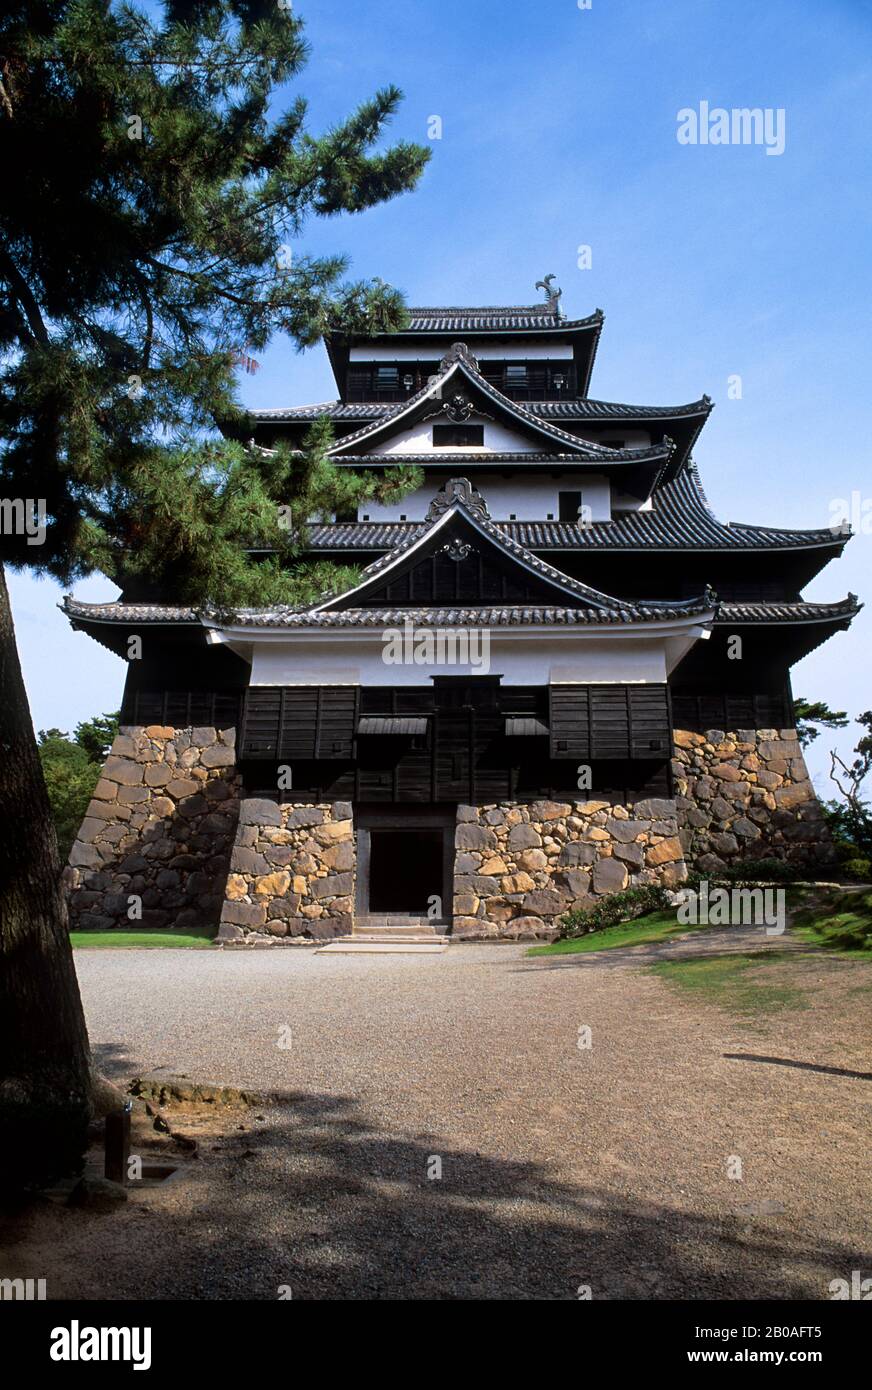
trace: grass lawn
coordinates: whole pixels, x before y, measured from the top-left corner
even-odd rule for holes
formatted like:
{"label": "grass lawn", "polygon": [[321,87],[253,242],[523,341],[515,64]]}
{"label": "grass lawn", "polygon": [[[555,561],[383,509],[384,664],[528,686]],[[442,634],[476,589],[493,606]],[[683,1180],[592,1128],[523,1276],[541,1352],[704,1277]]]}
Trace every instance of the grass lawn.
{"label": "grass lawn", "polygon": [[829,893],[822,902],[811,903],[795,915],[793,926],[794,933],[801,939],[842,955],[860,956],[869,959],[872,954],[872,893],[867,888],[855,891]]}
{"label": "grass lawn", "polygon": [[794,962],[799,958],[793,953],[769,950],[744,954],[729,953],[697,959],[678,959],[653,965],[648,970],[679,990],[684,990],[701,1001],[716,1005],[732,1013],[747,1016],[758,1016],[782,1010],[805,1007],[805,991],[788,985],[772,983],[747,974],[753,969],[781,963],[788,959]]}
{"label": "grass lawn", "polygon": [[669,939],[702,928],[677,922],[674,910],[666,909],[647,914],[632,921],[596,931],[579,938],[558,941],[548,945],[529,948],[527,956],[560,955],[600,951],[620,947],[626,947]]}
{"label": "grass lawn", "polygon": [[167,948],[206,949],[211,946],[214,933],[208,927],[184,931],[166,930],[147,930],[74,931],[69,934],[73,949],[128,948],[144,949]]}

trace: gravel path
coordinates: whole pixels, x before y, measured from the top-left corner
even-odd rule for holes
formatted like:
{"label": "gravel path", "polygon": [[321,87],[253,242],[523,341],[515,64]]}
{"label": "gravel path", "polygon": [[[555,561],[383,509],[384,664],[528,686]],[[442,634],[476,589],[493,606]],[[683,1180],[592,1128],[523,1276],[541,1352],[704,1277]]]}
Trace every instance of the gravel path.
{"label": "gravel path", "polygon": [[[522,946],[453,946],[442,956],[319,956],[303,949],[265,952],[78,951],[77,964],[94,1049],[104,1071],[122,1079],[153,1068],[290,1093],[291,1102],[259,1112],[191,1165],[191,1175],[104,1217],[54,1213],[31,1231],[31,1244],[52,1241],[58,1253],[57,1292],[79,1297],[272,1298],[287,1285],[295,1298],[572,1299],[587,1284],[594,1298],[826,1297],[829,1280],[872,1266],[868,1155],[872,1100],[872,1074],[872,964],[813,955],[766,968],[809,990],[807,1008],[749,1025],[708,1004],[697,1004],[642,968],[665,953],[784,948],[784,941],[727,929],[699,934],[683,943],[581,956],[527,958]],[[742,1159],[742,1181],[726,1176],[731,1154]],[[578,1048],[581,1027],[591,1028],[592,1047]]]}

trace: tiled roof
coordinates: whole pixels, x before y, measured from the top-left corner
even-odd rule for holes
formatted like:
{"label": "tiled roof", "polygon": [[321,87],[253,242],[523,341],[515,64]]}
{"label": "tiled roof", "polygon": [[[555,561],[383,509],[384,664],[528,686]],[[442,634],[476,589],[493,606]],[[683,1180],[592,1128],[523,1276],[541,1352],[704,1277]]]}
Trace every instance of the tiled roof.
{"label": "tiled roof", "polygon": [[446,307],[412,307],[408,308],[409,326],[400,332],[435,333],[520,331],[527,330],[560,330],[565,331],[597,327],[601,325],[604,317],[601,309],[586,318],[574,320],[563,319],[543,303],[525,306]]}
{"label": "tiled roof", "polygon": [[488,627],[543,625],[562,625],[579,626],[661,621],[711,612],[711,607],[697,599],[680,604],[663,606],[644,604],[626,605],[619,610],[585,607],[578,608],[522,605],[506,605],[498,607],[357,608],[313,611],[277,608],[273,610],[238,610],[232,615],[216,619],[216,626],[317,627],[350,627],[367,628],[400,627],[407,621],[427,626]]}
{"label": "tiled roof", "polygon": [[192,607],[174,605],[126,603],[122,602],[92,603],[77,600],[66,594],[60,607],[68,617],[87,621],[143,624],[158,623],[162,624],[199,623],[198,610]]}
{"label": "tiled roof", "polygon": [[[719,521],[710,511],[695,467],[691,466],[653,493],[653,510],[622,513],[609,522],[594,522],[583,528],[558,522],[492,522],[497,529],[533,551],[562,550],[728,550],[787,549],[844,545],[848,535],[828,529],[798,530]],[[353,550],[391,550],[422,532],[426,523],[381,522],[317,524],[309,529],[312,550],[348,551]]]}
{"label": "tiled roof", "polygon": [[[604,402],[585,398],[547,402],[524,402],[524,408],[532,414],[545,419],[586,420],[590,419],[599,422],[608,420],[673,419],[707,415],[712,407],[709,398],[704,397],[699,401],[677,406],[639,406],[623,403]],[[276,423],[309,420],[325,415],[332,419],[380,420],[402,403],[349,403],[337,401],[273,409],[252,409],[247,412],[256,423]]]}
{"label": "tiled roof", "polygon": [[576,466],[590,462],[599,467],[663,461],[668,453],[668,448],[659,445],[622,449],[607,449],[603,447],[589,446],[597,451],[591,457],[586,453],[565,453],[554,451],[484,451],[469,453],[445,449],[420,453],[391,453],[356,455],[343,455],[337,459],[338,463],[359,467],[400,463],[412,463],[429,467],[472,463],[482,465],[498,464],[510,462],[522,464],[572,464]]}
{"label": "tiled roof", "polygon": [[646,418],[666,419],[706,416],[711,412],[712,404],[710,397],[704,396],[698,401],[676,406],[639,406],[626,403],[608,402],[584,398],[546,402],[528,402],[526,409],[545,418],[610,420],[615,419],[630,420]]}
{"label": "tiled roof", "polygon": [[831,621],[838,618],[853,619],[863,606],[854,594],[849,594],[845,599],[830,603],[811,602],[777,603],[725,603],[720,606],[717,621],[721,624],[769,623],[773,621],[810,623]]}
{"label": "tiled roof", "polygon": [[[211,621],[232,621],[232,625],[284,627],[402,626],[405,620],[439,626],[497,626],[535,624],[590,625],[598,623],[619,624],[629,622],[663,620],[710,611],[710,605],[704,600],[689,600],[675,605],[633,604],[620,609],[508,606],[485,608],[347,609],[326,612],[283,608],[268,610],[244,609]],[[718,610],[717,623],[811,623],[853,618],[861,607],[854,595],[833,603],[788,603],[722,604]],[[208,615],[201,616],[196,609],[168,605],[109,603],[85,603],[66,595],[62,607],[70,620],[88,623],[144,624],[149,623],[181,623],[200,624]]]}

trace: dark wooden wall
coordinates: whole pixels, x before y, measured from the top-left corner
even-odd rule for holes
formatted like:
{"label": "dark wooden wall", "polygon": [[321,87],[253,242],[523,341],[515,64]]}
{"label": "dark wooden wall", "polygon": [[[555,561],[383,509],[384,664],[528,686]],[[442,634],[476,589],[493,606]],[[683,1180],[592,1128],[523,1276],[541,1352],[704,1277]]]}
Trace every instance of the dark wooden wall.
{"label": "dark wooden wall", "polygon": [[[247,785],[275,792],[279,766],[291,767],[293,799],[305,793],[363,801],[436,803],[534,799],[550,795],[625,799],[628,793],[668,795],[671,734],[668,689],[664,686],[501,687],[496,678],[436,678],[432,688],[315,687],[251,688],[247,694],[239,747]],[[372,736],[357,734],[358,718],[365,715],[426,716],[425,733]],[[546,732],[532,736],[507,736],[506,717],[511,715],[537,718]],[[579,787],[579,764],[592,768],[591,788]]]}

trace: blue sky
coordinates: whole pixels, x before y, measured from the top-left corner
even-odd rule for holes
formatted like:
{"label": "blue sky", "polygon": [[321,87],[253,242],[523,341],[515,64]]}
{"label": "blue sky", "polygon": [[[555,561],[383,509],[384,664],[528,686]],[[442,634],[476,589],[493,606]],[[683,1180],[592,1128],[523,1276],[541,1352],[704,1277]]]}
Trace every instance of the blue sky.
{"label": "blue sky", "polygon": [[[828,525],[834,498],[872,499],[869,318],[872,187],[868,132],[872,110],[872,0],[766,0],[660,0],[593,0],[589,10],[570,0],[441,0],[295,1],[314,51],[300,82],[315,130],[331,124],[384,83],[396,82],[407,96],[392,132],[426,142],[429,116],[441,116],[443,131],[419,190],[365,214],[309,226],[299,250],[347,252],[353,277],[380,276],[404,290],[410,303],[526,303],[539,298],[533,284],[547,272],[556,273],[564,311],[575,318],[601,306],[607,315],[590,394],[633,403],[676,404],[710,393],[717,405],[695,452],[710,501],[723,519],[807,527]],[[57,609],[58,586],[20,574],[10,576],[17,631],[35,725],[65,727],[119,704],[125,666],[87,637],[72,633]],[[851,628],[794,668],[794,690],[856,713],[872,705],[869,675],[871,620],[867,608]],[[780,157],[754,146],[682,146],[676,140],[677,112],[705,100],[713,106],[784,108],[787,146]],[[241,378],[242,397],[252,407],[329,400],[336,392],[322,348],[300,355],[276,340],[256,376]],[[871,597],[872,515],[868,527],[805,593],[830,600],[852,591]],[[823,791],[829,743],[850,749],[856,731],[837,739],[823,735],[809,761]],[[109,598],[118,591],[96,576],[74,586],[81,598]],[[742,378],[742,400],[727,399],[727,378]],[[592,248],[592,268],[578,269],[578,247]]]}

